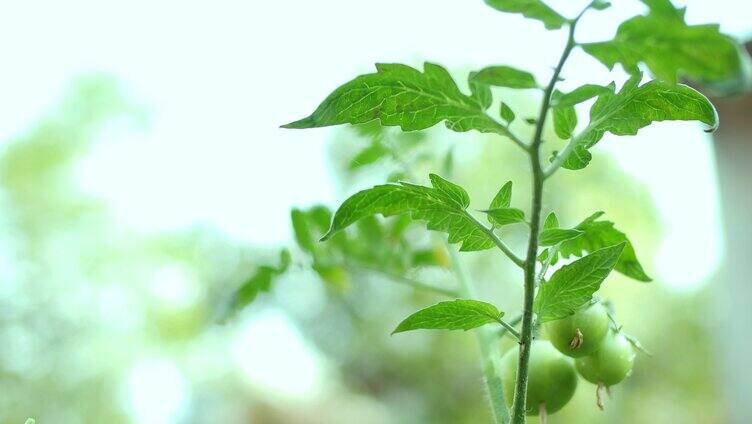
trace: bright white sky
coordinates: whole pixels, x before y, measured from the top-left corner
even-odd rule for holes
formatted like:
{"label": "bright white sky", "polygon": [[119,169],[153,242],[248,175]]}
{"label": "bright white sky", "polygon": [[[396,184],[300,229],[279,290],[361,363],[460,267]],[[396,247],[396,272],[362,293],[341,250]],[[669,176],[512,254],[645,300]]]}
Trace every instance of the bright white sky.
{"label": "bright white sky", "polygon": [[[65,2],[30,0],[6,5],[0,16],[0,49],[3,53],[3,77],[0,81],[0,139],[6,139],[30,126],[38,116],[54,104],[71,77],[95,70],[114,74],[137,101],[150,109],[153,123],[147,132],[105,141],[81,167],[81,180],[87,188],[109,199],[124,223],[146,231],[209,221],[236,238],[271,244],[288,239],[288,210],[291,205],[334,201],[322,147],[330,133],[328,129],[302,132],[279,130],[278,125],[308,114],[330,90],[358,73],[370,71],[374,61],[400,61],[417,65],[424,59],[459,67],[479,67],[496,62],[517,65],[545,76],[562,46],[563,34],[544,31],[540,24],[489,10],[481,0],[381,0],[375,8],[353,0],[292,1],[168,1],[138,0],[127,2],[71,0]],[[683,161],[709,171],[680,177],[695,177],[694,184],[672,185],[657,162],[638,154],[647,143],[663,152],[653,157],[669,157],[677,143],[646,137],[635,143],[601,143],[618,152],[626,169],[649,182],[662,201],[660,205],[680,235],[684,220],[718,222],[717,210],[707,203],[683,209],[695,197],[682,190],[706,190],[714,198],[713,173],[702,133],[683,125],[686,136],[680,139]],[[688,1],[690,22],[721,21],[726,30],[739,35],[749,32],[752,13],[741,0]],[[619,0],[610,11],[592,14],[581,26],[580,40],[609,39],[620,19],[643,10],[638,0]],[[612,78],[604,68],[583,55],[576,54],[567,69],[570,75],[587,75],[606,83]],[[584,1],[561,0],[549,2],[566,15],[580,9]],[[714,232],[706,227],[710,245],[719,245]],[[661,135],[660,128],[648,134]],[[672,215],[681,208],[685,214]]]}

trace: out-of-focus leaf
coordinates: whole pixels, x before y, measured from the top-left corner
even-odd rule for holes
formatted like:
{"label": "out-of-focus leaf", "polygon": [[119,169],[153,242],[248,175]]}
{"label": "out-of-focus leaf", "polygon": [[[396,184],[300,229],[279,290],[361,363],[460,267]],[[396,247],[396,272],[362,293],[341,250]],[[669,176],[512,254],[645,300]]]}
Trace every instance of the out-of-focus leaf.
{"label": "out-of-focus leaf", "polygon": [[502,120],[508,124],[510,124],[515,120],[516,116],[516,115],[512,109],[505,103],[501,101],[500,108],[500,116]]}
{"label": "out-of-focus leaf", "polygon": [[382,143],[375,141],[357,154],[350,162],[348,166],[348,170],[355,170],[364,166],[370,165],[389,155],[389,151]]}
{"label": "out-of-focus leaf", "polygon": [[559,29],[567,23],[567,19],[562,16],[548,6],[542,0],[485,0],[486,4],[502,12],[515,13],[519,13],[528,18],[535,19],[543,22],[547,29]]}
{"label": "out-of-focus leaf", "polygon": [[469,300],[457,299],[457,300],[441,302],[421,310],[409,316],[399,324],[392,334],[419,329],[466,330],[476,328],[489,323],[498,323],[504,314],[491,304],[475,300]]}
{"label": "out-of-focus leaf", "polygon": [[471,83],[478,83],[490,86],[524,89],[531,88],[537,88],[538,86],[534,76],[531,73],[507,66],[492,66],[487,67],[476,73],[471,74]]}
{"label": "out-of-focus leaf", "polygon": [[678,77],[683,76],[702,82],[724,81],[742,72],[741,63],[737,49],[737,43],[730,37],[720,33],[718,25],[702,25],[690,26],[685,22],[684,9],[676,9],[669,0],[642,0],[651,9],[647,15],[634,17],[621,24],[614,39],[610,41],[584,44],[582,48],[612,70],[616,63],[621,63],[627,71],[636,75],[639,74],[638,64],[645,63],[656,77],[671,84],[675,83]]}
{"label": "out-of-focus leaf", "polygon": [[311,253],[314,251],[316,241],[312,233],[309,223],[307,214],[301,210],[294,207],[291,211],[291,220],[296,241],[300,248],[305,251]]}
{"label": "out-of-focus leaf", "polygon": [[344,267],[337,265],[314,264],[313,269],[326,284],[338,291],[343,291],[347,289],[349,285],[349,277],[347,272]]}
{"label": "out-of-focus leaf", "polygon": [[611,7],[611,3],[607,1],[601,0],[596,0],[591,3],[591,8],[595,9],[596,10],[603,10],[607,9]]}
{"label": "out-of-focus leaf", "polygon": [[283,249],[280,254],[280,263],[277,267],[264,265],[257,268],[253,275],[247,279],[235,293],[232,306],[232,312],[236,311],[248,305],[253,302],[259,293],[264,292],[268,292],[271,288],[274,279],[285,272],[288,268],[291,261],[289,250]]}

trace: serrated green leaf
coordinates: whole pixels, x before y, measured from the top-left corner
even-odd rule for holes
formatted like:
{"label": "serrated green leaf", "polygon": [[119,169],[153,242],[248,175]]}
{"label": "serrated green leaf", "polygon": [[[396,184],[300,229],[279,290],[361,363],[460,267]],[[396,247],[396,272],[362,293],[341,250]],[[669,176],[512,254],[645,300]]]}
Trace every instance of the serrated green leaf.
{"label": "serrated green leaf", "polygon": [[574,228],[584,232],[582,236],[562,243],[559,250],[560,254],[565,258],[572,256],[581,256],[586,252],[593,252],[606,247],[624,243],[624,248],[615,267],[615,270],[633,279],[644,282],[650,282],[651,278],[646,273],[637,258],[632,244],[623,232],[616,229],[613,222],[597,220],[605,213],[597,211]]}
{"label": "serrated green leaf", "polygon": [[502,120],[508,124],[510,124],[515,120],[516,116],[514,112],[506,103],[502,102],[500,104],[500,116]]}
{"label": "serrated green leaf", "polygon": [[545,230],[559,228],[559,222],[558,218],[554,212],[550,212],[547,216],[544,222],[543,229]]}
{"label": "serrated green leaf", "polygon": [[617,94],[612,92],[602,94],[590,110],[591,125],[590,133],[597,134],[610,132],[616,135],[636,135],[638,130],[655,122],[674,120],[702,122],[712,129],[717,126],[718,118],[714,107],[706,97],[692,88],[683,84],[673,85],[660,81],[654,80],[639,86],[640,77],[636,76],[630,79]]}
{"label": "serrated green leaf", "polygon": [[359,152],[350,162],[348,166],[349,171],[355,170],[364,166],[370,165],[389,155],[389,151],[382,143],[375,141],[367,147]]}
{"label": "serrated green leaf", "polygon": [[643,0],[650,8],[650,12],[644,16],[637,16],[621,24],[614,39],[610,41],[584,44],[582,48],[612,70],[616,63],[621,63],[628,72],[635,74],[639,73],[638,65],[644,62],[658,79],[674,84],[681,75],[702,82],[722,81],[733,77],[742,71],[736,43],[732,38],[720,33],[718,25],[703,25],[691,26],[686,24],[683,10],[677,9],[667,0]]}
{"label": "serrated green leaf", "polygon": [[383,126],[398,126],[405,131],[423,130],[444,121],[449,129],[460,132],[475,130],[482,132],[510,135],[506,128],[486,115],[484,106],[475,98],[462,93],[448,72],[441,66],[425,62],[423,73],[409,66],[398,64],[376,64],[377,72],[360,76],[338,88],[322,102],[320,106],[308,117],[282,127],[296,129],[322,127],[350,123],[355,124],[379,120]]}
{"label": "serrated green leaf", "polygon": [[585,167],[592,157],[586,151],[598,142],[607,131],[617,135],[636,135],[638,131],[654,122],[667,121],[698,121],[707,125],[709,132],[718,126],[718,118],[715,108],[705,96],[689,86],[678,84],[674,85],[658,80],[654,80],[639,86],[641,76],[637,75],[629,79],[618,93],[612,92],[601,94],[590,110],[590,123],[585,131],[577,137],[577,145],[563,166],[568,169],[580,169]]}
{"label": "serrated green leaf", "polygon": [[559,29],[569,21],[548,6],[542,0],[485,0],[486,4],[500,11],[511,13],[520,13],[525,17],[538,20],[544,23],[546,29]]}
{"label": "serrated green leaf", "polygon": [[598,250],[570,264],[566,265],[555,272],[548,282],[541,285],[534,303],[534,309],[538,316],[539,322],[542,323],[567,317],[591,300],[593,295],[614,267],[625,245],[624,243]]}
{"label": "serrated green leaf", "polygon": [[549,228],[542,231],[539,238],[539,246],[552,246],[562,242],[574,239],[584,234],[584,232],[579,230],[573,229]]}
{"label": "serrated green leaf", "polygon": [[561,107],[553,109],[553,119],[555,132],[559,138],[566,140],[572,138],[573,132],[577,125],[577,115],[573,106],[566,107]]}
{"label": "serrated green leaf", "polygon": [[525,222],[525,215],[522,210],[515,208],[496,208],[483,211],[488,217],[491,222],[499,226],[502,226],[517,223]]}
{"label": "serrated green leaf", "polygon": [[508,182],[504,184],[494,197],[490,204],[489,209],[508,208],[510,207],[512,194],[513,185],[512,181],[508,181]]}
{"label": "serrated green leaf", "polygon": [[482,301],[457,299],[457,300],[441,302],[421,310],[409,316],[399,324],[392,334],[419,329],[466,330],[467,330],[491,323],[498,323],[504,314],[493,305]]}
{"label": "serrated green leaf", "polygon": [[461,251],[473,251],[489,249],[495,244],[482,227],[466,210],[470,200],[464,189],[434,174],[430,175],[432,187],[428,187],[406,183],[380,185],[357,193],[346,200],[336,212],[329,231],[321,240],[327,240],[335,234],[363,217],[376,214],[387,216],[409,214],[414,220],[426,220],[428,229],[449,233],[449,243],[461,243]]}
{"label": "serrated green leaf", "polygon": [[552,107],[559,108],[573,106],[586,101],[601,94],[613,92],[613,88],[592,84],[586,84],[568,93],[564,93],[557,90],[553,93],[551,103]]}
{"label": "serrated green leaf", "polygon": [[471,83],[478,83],[490,86],[513,88],[520,89],[537,88],[538,86],[534,76],[531,73],[507,66],[492,66],[487,67],[476,73],[471,74]]}

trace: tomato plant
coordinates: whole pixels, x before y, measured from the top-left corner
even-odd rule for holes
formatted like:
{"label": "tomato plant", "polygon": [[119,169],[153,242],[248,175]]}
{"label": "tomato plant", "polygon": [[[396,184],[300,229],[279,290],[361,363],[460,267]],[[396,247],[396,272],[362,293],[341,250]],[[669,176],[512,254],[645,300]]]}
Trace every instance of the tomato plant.
{"label": "tomato plant", "polygon": [[[333,91],[309,116],[283,126],[295,130],[353,123],[373,141],[354,158],[351,167],[374,163],[388,156],[405,166],[385,183],[353,194],[332,214],[324,207],[293,211],[292,219],[298,245],[315,271],[329,284],[344,285],[350,272],[368,271],[382,274],[393,281],[449,298],[410,315],[395,328],[395,334],[419,329],[475,330],[495,423],[525,423],[527,413],[555,412],[568,403],[577,381],[570,356],[578,357],[578,370],[587,379],[603,385],[617,384],[632,368],[631,339],[608,333],[609,319],[600,303],[590,304],[612,270],[639,282],[650,282],[628,237],[598,211],[573,226],[561,225],[554,210],[544,216],[544,184],[563,170],[575,172],[586,168],[592,159],[591,150],[608,133],[617,136],[635,135],[646,126],[659,121],[697,121],[709,132],[718,127],[718,115],[708,98],[694,88],[678,81],[719,82],[736,79],[743,71],[741,54],[734,40],[719,32],[718,25],[687,25],[684,11],[667,0],[641,0],[647,11],[620,24],[612,40],[584,43],[577,41],[577,29],[583,15],[607,9],[611,5],[603,0],[589,1],[576,16],[567,18],[540,0],[484,0],[490,8],[540,21],[549,30],[564,30],[566,37],[564,48],[547,80],[542,82],[531,72],[504,65],[489,66],[468,74],[469,93],[463,91],[445,67],[427,61],[421,69],[394,63],[377,63],[375,72],[354,78]],[[513,182],[501,184],[497,194],[480,210],[470,208],[471,200],[465,189],[451,181],[451,154],[440,172],[430,174],[426,185],[400,156],[402,149],[409,149],[421,138],[419,131],[443,122],[450,131],[487,133],[514,144],[530,168],[531,205],[525,210],[511,205]],[[520,271],[524,290],[519,313],[508,317],[493,304],[477,299],[475,286],[464,269],[458,253],[495,249]],[[596,81],[565,92],[559,89],[568,59],[577,48],[611,69],[618,64],[630,75],[624,83]],[[521,137],[511,124],[521,120],[498,89],[533,90],[541,94],[538,116],[523,119],[534,128],[531,137]],[[280,266],[261,267],[238,292],[234,308],[245,306],[261,292],[268,291],[272,280],[287,269],[290,257],[284,254]],[[406,271],[428,265],[452,269],[458,285],[451,290],[410,278]],[[405,229],[413,221],[424,221],[428,229],[437,232],[431,246],[415,246],[405,238]],[[516,252],[505,238],[506,227],[523,223],[529,231],[524,252]],[[500,360],[499,333],[514,337],[520,346]],[[542,325],[557,350],[546,341],[533,341],[536,328]],[[592,100],[586,125],[578,125],[582,117],[576,110]],[[382,127],[399,127],[403,133],[387,138]],[[554,146],[562,144],[549,156],[542,153],[542,146]],[[556,137],[545,132],[550,125]]]}

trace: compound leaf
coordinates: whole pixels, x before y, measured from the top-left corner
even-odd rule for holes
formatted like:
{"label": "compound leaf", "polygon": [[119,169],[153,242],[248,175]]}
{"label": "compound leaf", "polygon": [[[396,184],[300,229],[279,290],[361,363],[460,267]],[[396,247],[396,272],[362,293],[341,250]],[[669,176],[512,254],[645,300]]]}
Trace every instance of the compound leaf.
{"label": "compound leaf", "polygon": [[548,282],[542,284],[534,302],[534,309],[541,323],[559,319],[569,316],[592,299],[592,295],[599,289],[601,284],[613,269],[624,247],[624,243],[598,250],[570,264],[566,265],[555,272]]}
{"label": "compound leaf", "polygon": [[449,243],[461,243],[461,251],[485,250],[493,246],[494,242],[484,230],[483,226],[468,213],[469,198],[465,190],[435,174],[430,174],[432,188],[403,182],[396,184],[385,184],[358,192],[343,202],[335,214],[329,231],[321,240],[327,240],[339,231],[366,216],[377,214],[387,216],[409,214],[414,220],[426,220],[428,229],[448,233]]}
{"label": "compound leaf", "polygon": [[377,72],[360,76],[341,86],[328,96],[310,116],[283,126],[285,128],[313,128],[350,123],[355,124],[379,120],[383,126],[398,126],[405,131],[412,131],[425,129],[444,121],[449,129],[460,132],[475,130],[482,132],[509,135],[508,130],[485,113],[486,105],[484,95],[468,96],[462,93],[448,72],[441,66],[425,62],[424,72],[402,64],[376,64]]}
{"label": "compound leaf", "polygon": [[685,21],[683,9],[676,9],[669,0],[642,0],[651,9],[647,15],[635,17],[626,21],[619,26],[615,38],[611,41],[583,44],[583,49],[610,69],[617,63],[621,63],[626,70],[635,75],[639,73],[638,65],[643,62],[656,77],[673,84],[681,75],[700,82],[717,82],[732,78],[741,72],[741,62],[735,41],[730,37],[720,33],[718,25],[705,25],[689,26]]}
{"label": "compound leaf", "polygon": [[598,142],[606,132],[618,135],[636,135],[638,131],[654,122],[667,121],[698,121],[708,125],[707,131],[711,131],[718,126],[718,116],[714,107],[706,97],[691,87],[681,84],[671,84],[658,80],[654,80],[640,86],[641,75],[636,75],[629,79],[618,93],[611,91],[601,94],[590,110],[590,122],[586,130],[577,137],[577,145],[563,166],[568,169],[580,169],[585,167],[592,157],[586,151]]}
{"label": "compound leaf", "polygon": [[399,324],[392,334],[419,329],[468,330],[479,327],[486,324],[499,322],[504,313],[498,310],[494,305],[482,301],[457,299],[452,301],[444,301],[421,310],[409,316]]}

